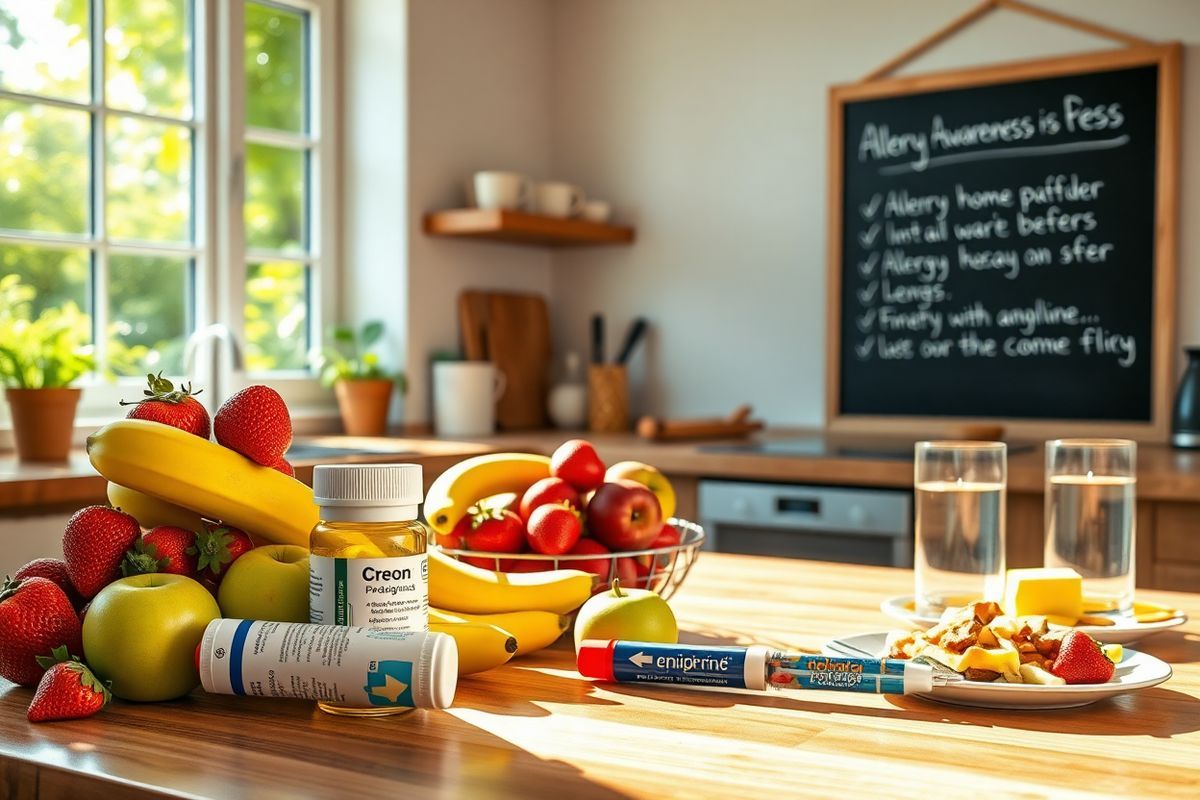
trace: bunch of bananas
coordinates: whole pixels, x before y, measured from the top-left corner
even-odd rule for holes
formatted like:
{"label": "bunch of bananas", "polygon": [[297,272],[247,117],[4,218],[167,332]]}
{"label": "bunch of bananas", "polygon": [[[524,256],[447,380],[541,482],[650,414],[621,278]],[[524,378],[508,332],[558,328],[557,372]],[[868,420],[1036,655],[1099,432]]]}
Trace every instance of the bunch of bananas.
{"label": "bunch of bananas", "polygon": [[[141,420],[123,420],[107,425],[89,437],[87,447],[92,464],[109,482],[109,501],[134,516],[144,528],[170,524],[197,530],[203,517],[220,521],[275,543],[308,546],[309,533],[319,519],[310,487],[269,467],[260,466],[230,449],[167,425]],[[588,572],[565,570],[512,574],[488,571],[460,562],[434,549],[429,554],[430,629],[452,635],[459,645],[460,675],[483,671],[545,647],[557,640],[570,624],[567,615],[589,598],[594,577]],[[506,491],[522,491],[549,472],[549,459],[523,454],[499,454],[468,459],[444,473],[430,489],[425,514],[436,531],[450,530],[478,498]]]}

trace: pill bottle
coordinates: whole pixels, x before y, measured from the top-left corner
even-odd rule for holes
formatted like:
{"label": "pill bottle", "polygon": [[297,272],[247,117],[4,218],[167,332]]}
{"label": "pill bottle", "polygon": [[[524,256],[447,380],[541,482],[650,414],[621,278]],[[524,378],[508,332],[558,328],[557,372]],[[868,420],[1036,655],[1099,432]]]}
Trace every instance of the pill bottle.
{"label": "pill bottle", "polygon": [[423,498],[421,466],[413,464],[363,464],[359,465],[316,465],[313,477],[314,502],[320,507],[319,522],[310,535],[310,624],[358,626],[377,630],[428,631],[428,531],[418,519],[418,507]]}
{"label": "pill bottle", "polygon": [[439,632],[374,630],[358,627],[216,618],[207,626],[196,652],[197,667],[204,691],[221,694],[315,700],[332,713],[372,716],[396,714],[419,708],[447,708],[452,704],[457,682],[458,647],[451,636]]}

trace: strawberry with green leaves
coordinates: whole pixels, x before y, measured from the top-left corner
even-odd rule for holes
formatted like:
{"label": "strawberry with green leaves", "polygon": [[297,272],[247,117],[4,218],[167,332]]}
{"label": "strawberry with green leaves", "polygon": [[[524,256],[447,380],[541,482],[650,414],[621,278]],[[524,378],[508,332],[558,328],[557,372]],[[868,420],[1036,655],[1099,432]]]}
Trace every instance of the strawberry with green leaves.
{"label": "strawberry with green leaves", "polygon": [[161,372],[157,375],[147,374],[148,389],[143,390],[144,398],[138,401],[119,401],[122,406],[133,405],[126,418],[154,421],[186,431],[207,440],[211,431],[210,417],[204,406],[195,398],[202,390],[192,390],[190,383],[176,388],[170,380],[163,378]]}
{"label": "strawberry with green leaves", "polygon": [[17,684],[29,686],[36,685],[45,670],[37,661],[38,656],[51,652],[54,647],[65,646],[77,652],[82,652],[81,623],[67,595],[53,582],[45,578],[34,577],[20,580],[6,580],[0,588],[0,676]]}
{"label": "strawberry with green leaves", "polygon": [[108,584],[122,576],[121,568],[126,552],[132,548],[141,536],[141,529],[136,519],[130,515],[108,506],[95,505],[79,510],[68,521],[63,538],[64,560],[72,583],[83,598],[89,600]]}
{"label": "strawberry with green leaves", "polygon": [[206,524],[205,530],[196,533],[194,543],[188,551],[196,560],[196,571],[200,577],[209,579],[214,585],[219,584],[231,564],[247,551],[253,549],[254,545],[248,534],[236,528],[217,524]]}
{"label": "strawberry with green leaves", "polygon": [[28,719],[32,722],[38,722],[84,718],[93,715],[106,705],[111,699],[110,691],[77,657],[69,655],[67,646],[53,648],[52,657],[38,656],[38,662],[46,671],[42,676],[27,712]]}
{"label": "strawberry with green leaves", "polygon": [[122,574],[126,576],[149,573],[167,573],[194,577],[197,572],[197,559],[195,548],[197,533],[185,528],[164,525],[156,527],[144,534],[126,554],[121,566]]}

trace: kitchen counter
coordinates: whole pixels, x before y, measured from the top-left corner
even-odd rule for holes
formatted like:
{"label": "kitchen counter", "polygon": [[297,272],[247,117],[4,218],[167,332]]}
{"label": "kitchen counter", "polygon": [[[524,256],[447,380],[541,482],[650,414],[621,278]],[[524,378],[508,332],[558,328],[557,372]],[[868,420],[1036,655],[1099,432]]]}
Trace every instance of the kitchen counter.
{"label": "kitchen counter", "polygon": [[[510,450],[549,453],[565,439],[578,436],[591,440],[605,461],[643,460],[672,475],[790,482],[910,488],[912,484],[912,460],[883,457],[772,455],[715,449],[738,442],[666,443],[648,442],[631,433],[604,434],[552,431],[510,432],[464,439],[418,436],[362,438],[335,436],[297,438],[297,443],[339,448],[372,448],[381,452],[323,458],[298,458],[293,461],[302,480],[315,463],[392,460],[426,463],[429,478],[436,477],[434,467],[484,452]],[[104,484],[81,451],[74,452],[67,464],[21,464],[12,453],[0,454],[0,511],[52,504],[94,502],[103,497]],[[1139,447],[1138,472],[1138,499],[1194,502],[1200,499],[1200,451],[1176,450],[1163,445],[1144,444]],[[1041,443],[1009,455],[1008,491],[1039,494],[1043,491],[1044,461]],[[909,440],[827,434],[830,442],[867,451],[881,442],[897,447],[911,447]],[[818,431],[781,428],[767,430],[750,441],[772,442],[820,435]]]}
{"label": "kitchen counter", "polygon": [[[161,704],[116,703],[88,720],[31,725],[23,717],[32,691],[0,683],[0,797],[192,796],[231,797],[399,796],[597,798],[687,796],[847,796],[923,797],[952,792],[957,796],[1194,797],[1200,780],[1200,595],[1147,592],[1145,598],[1181,607],[1192,617],[1187,626],[1143,640],[1142,649],[1174,664],[1175,676],[1164,685],[1074,710],[1029,712],[962,708],[915,699],[827,692],[738,694],[593,684],[576,674],[568,642],[461,682],[453,709],[375,721],[329,717],[305,702],[209,696],[200,691],[181,701]],[[685,642],[752,643],[816,648],[833,636],[888,629],[890,622],[877,611],[880,598],[911,590],[911,572],[705,553],[673,602]]]}
{"label": "kitchen counter", "polygon": [[[309,448],[307,454],[298,453],[293,462],[299,479],[309,481],[314,464],[337,462],[403,461],[423,464],[426,487],[446,468],[466,457],[488,452],[513,451],[551,453],[564,439],[582,435],[594,442],[604,461],[639,460],[656,466],[669,476],[677,492],[679,517],[697,519],[699,479],[706,477],[799,484],[835,485],[911,489],[912,462],[902,454],[913,445],[910,440],[826,434],[827,455],[792,455],[746,452],[741,448],[758,443],[772,449],[797,438],[809,441],[821,435],[818,430],[770,429],[751,439],[729,442],[648,443],[631,433],[599,434],[559,431],[512,432],[460,440],[425,436],[355,438],[336,436],[298,438],[296,446]],[[1175,450],[1162,445],[1139,446],[1136,581],[1142,587],[1189,590],[1200,586],[1200,548],[1195,546],[1200,525],[1200,452]],[[68,512],[90,503],[105,502],[105,481],[94,472],[84,453],[76,451],[66,465],[31,465],[19,463],[12,455],[0,456],[0,518]],[[1043,558],[1043,446],[1028,445],[1011,453],[1008,462],[1007,546],[1009,567],[1039,566]],[[350,453],[315,455],[312,446]],[[891,454],[865,455],[882,447]]]}

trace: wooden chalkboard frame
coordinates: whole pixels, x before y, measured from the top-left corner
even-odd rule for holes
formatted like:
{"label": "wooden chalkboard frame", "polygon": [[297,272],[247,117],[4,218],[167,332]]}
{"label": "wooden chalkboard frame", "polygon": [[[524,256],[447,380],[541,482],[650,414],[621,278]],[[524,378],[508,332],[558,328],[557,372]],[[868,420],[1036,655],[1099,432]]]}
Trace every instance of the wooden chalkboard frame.
{"label": "wooden chalkboard frame", "polygon": [[[1138,45],[1061,57],[865,81],[830,87],[828,98],[826,394],[826,428],[846,432],[958,437],[965,428],[1004,425],[1006,437],[1037,438],[1104,434],[1148,441],[1164,441],[1168,435],[1176,352],[1176,312],[1181,46],[1177,43]],[[1158,67],[1157,147],[1156,186],[1151,420],[1147,423],[1116,421],[859,415],[841,413],[840,375],[843,243],[844,107],[847,103],[951,89],[958,89],[1151,65]]]}

